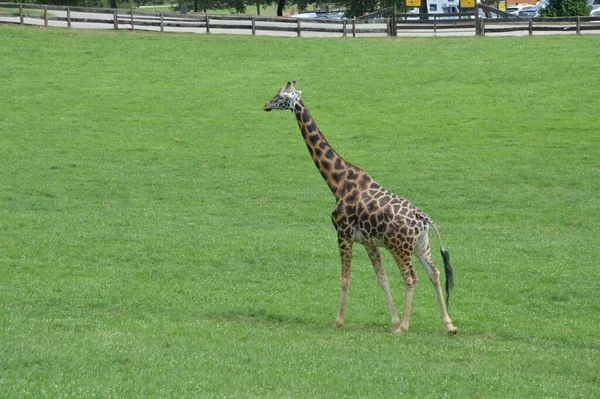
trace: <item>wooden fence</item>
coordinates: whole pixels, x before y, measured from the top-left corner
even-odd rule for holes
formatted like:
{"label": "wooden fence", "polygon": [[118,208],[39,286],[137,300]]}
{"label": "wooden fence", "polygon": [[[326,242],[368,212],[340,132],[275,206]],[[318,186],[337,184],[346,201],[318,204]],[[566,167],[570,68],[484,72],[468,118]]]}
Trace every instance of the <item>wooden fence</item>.
{"label": "wooden fence", "polygon": [[391,34],[387,21],[372,23],[362,23],[356,20],[344,19],[339,20],[318,18],[314,19],[274,17],[265,17],[250,15],[184,14],[173,12],[150,12],[122,9],[107,9],[7,3],[0,3],[0,8],[15,9],[0,13],[0,23],[8,23],[68,27],[80,27],[92,29],[137,29],[144,30],[205,33],[213,33],[266,34],[273,33],[292,36],[314,35],[323,36],[386,36]]}
{"label": "wooden fence", "polygon": [[426,35],[463,34],[491,35],[528,34],[530,35],[537,34],[591,33],[600,34],[600,17],[574,17],[546,18],[542,17],[528,18],[518,17],[488,6],[477,4],[474,12],[468,13],[444,14],[396,14],[395,19],[397,35],[418,34]]}
{"label": "wooden fence", "polygon": [[[0,13],[0,23],[7,23],[97,29],[135,29],[165,32],[226,33],[261,35],[354,37],[363,36],[420,36],[443,35],[502,35],[513,34],[528,35],[536,34],[593,33],[600,34],[600,17],[542,18],[519,18],[489,7],[478,5],[474,12],[453,14],[400,14],[393,8],[382,10],[357,19],[317,19],[266,17],[248,15],[184,14],[173,12],[147,12],[123,9],[106,9],[8,3],[0,3],[0,7],[6,11]],[[487,17],[480,16],[484,11]]]}
{"label": "wooden fence", "polygon": [[547,18],[542,17],[532,18],[523,18],[513,17],[504,19],[482,19],[480,27],[477,32],[478,35],[501,34],[506,34],[512,32],[523,32],[530,35],[543,32],[553,34],[576,33],[576,34],[589,33],[600,34],[600,18],[596,17],[569,17]]}
{"label": "wooden fence", "polygon": [[475,31],[476,23],[473,12],[467,13],[441,14],[397,14],[396,19],[396,32],[398,36],[404,36],[408,35],[412,36],[425,35],[423,36],[452,35],[474,35]]}

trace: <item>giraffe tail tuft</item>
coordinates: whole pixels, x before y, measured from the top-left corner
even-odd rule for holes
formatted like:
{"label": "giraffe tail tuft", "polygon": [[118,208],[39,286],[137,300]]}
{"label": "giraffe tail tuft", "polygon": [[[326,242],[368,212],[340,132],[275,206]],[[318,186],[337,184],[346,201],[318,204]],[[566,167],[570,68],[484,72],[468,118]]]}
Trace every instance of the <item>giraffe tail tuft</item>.
{"label": "giraffe tail tuft", "polygon": [[436,225],[431,219],[430,223],[437,237],[440,244],[440,252],[443,260],[446,279],[445,280],[446,302],[446,307],[449,314],[449,304],[450,290],[454,287],[453,274],[453,270],[450,264],[450,257],[448,251],[444,247],[442,240]]}
{"label": "giraffe tail tuft", "polygon": [[445,278],[446,306],[448,312],[449,310],[449,302],[450,290],[454,287],[453,276],[453,272],[452,268],[450,264],[450,257],[448,251],[442,247],[440,251],[443,260],[446,279]]}

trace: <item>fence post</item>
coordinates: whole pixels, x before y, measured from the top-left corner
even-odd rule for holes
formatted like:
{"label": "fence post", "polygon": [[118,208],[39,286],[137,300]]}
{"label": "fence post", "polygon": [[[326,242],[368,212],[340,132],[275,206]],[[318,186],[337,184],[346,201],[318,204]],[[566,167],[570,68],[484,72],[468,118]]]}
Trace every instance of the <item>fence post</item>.
{"label": "fence post", "polygon": [[580,16],[577,16],[576,23],[576,33],[579,34],[580,34],[580,22],[581,24]]}
{"label": "fence post", "polygon": [[300,37],[301,35],[301,23],[299,18],[297,18],[297,36]]}
{"label": "fence post", "polygon": [[118,30],[118,19],[117,10],[113,10],[113,26],[114,30]]}
{"label": "fence post", "polygon": [[354,18],[352,21],[352,33],[353,37],[356,37],[356,21]]}
{"label": "fence post", "polygon": [[134,13],[133,15],[134,9],[134,4],[133,0],[131,0],[130,5],[131,17],[130,22],[131,20],[131,30],[133,33],[134,29]]}
{"label": "fence post", "polygon": [[253,15],[252,20],[252,34],[253,36],[256,35],[256,27],[255,18]]}
{"label": "fence post", "polygon": [[394,12],[392,18],[392,34],[393,36],[397,36],[397,6],[394,6]]}
{"label": "fence post", "polygon": [[24,20],[23,5],[21,4],[19,4],[19,8],[20,24],[22,25],[24,24]]}
{"label": "fence post", "polygon": [[485,19],[480,17],[476,17],[476,34],[480,36],[485,36]]}
{"label": "fence post", "polygon": [[343,36],[341,37],[347,37],[346,29],[347,27],[347,22],[344,18],[343,23],[343,29],[342,27],[343,31]]}
{"label": "fence post", "polygon": [[477,36],[481,35],[480,28],[480,23],[479,10],[478,3],[475,4],[474,12],[475,28],[475,32],[476,36]]}
{"label": "fence post", "polygon": [[437,19],[436,15],[433,15],[434,21],[434,36],[438,35],[437,34]]}
{"label": "fence post", "polygon": [[206,22],[206,33],[209,34],[210,32],[210,20],[208,14],[205,14]]}
{"label": "fence post", "polygon": [[528,25],[528,29],[529,35],[533,35],[533,23],[532,18],[529,18]]}
{"label": "fence post", "polygon": [[67,7],[67,27],[70,28],[72,27],[71,22],[71,12],[70,7]]}
{"label": "fence post", "polygon": [[159,13],[160,21],[160,32],[164,32],[164,23],[163,12],[161,12]]}
{"label": "fence post", "polygon": [[44,5],[43,10],[44,27],[47,27],[48,25],[48,10],[46,5]]}

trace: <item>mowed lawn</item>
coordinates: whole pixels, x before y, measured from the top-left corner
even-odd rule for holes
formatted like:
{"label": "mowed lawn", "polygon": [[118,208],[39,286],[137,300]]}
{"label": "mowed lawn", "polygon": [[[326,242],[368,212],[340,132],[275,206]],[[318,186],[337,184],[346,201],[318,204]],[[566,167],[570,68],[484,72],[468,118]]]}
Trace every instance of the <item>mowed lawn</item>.
{"label": "mowed lawn", "polygon": [[[389,397],[526,397],[587,398],[600,396],[600,249],[600,55],[596,36],[510,37],[503,38],[313,39],[102,32],[0,26],[0,392],[2,397]],[[459,335],[446,337],[432,286],[420,266],[409,332],[392,335],[389,313],[364,249],[355,245],[352,281],[344,329],[333,328],[339,300],[340,264],[335,233],[329,218],[334,199],[311,161],[291,112],[262,112],[262,105],[289,79],[295,79],[316,122],[340,155],[366,170],[387,189],[409,199],[435,219],[451,256],[455,277],[450,310]],[[382,255],[398,310],[403,308],[404,284],[388,252]]]}

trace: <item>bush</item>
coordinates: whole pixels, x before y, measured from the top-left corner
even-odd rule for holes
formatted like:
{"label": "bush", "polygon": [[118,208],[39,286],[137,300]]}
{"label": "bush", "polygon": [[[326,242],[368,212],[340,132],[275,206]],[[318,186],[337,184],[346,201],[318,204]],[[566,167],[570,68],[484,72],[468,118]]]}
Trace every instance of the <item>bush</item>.
{"label": "bush", "polygon": [[574,16],[585,16],[589,15],[590,8],[587,4],[587,0],[549,0],[548,6],[543,10],[542,15],[549,17]]}

